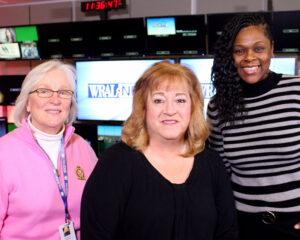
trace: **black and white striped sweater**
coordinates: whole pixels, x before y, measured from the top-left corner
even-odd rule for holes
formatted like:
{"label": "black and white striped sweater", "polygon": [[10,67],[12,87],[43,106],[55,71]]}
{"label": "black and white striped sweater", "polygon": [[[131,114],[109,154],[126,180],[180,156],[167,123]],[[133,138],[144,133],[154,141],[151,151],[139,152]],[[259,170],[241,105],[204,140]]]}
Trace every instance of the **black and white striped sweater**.
{"label": "black and white striped sweater", "polygon": [[254,85],[249,85],[245,84],[244,88],[245,96],[245,105],[248,112],[243,122],[238,122],[232,126],[218,121],[217,117],[217,112],[214,107],[213,100],[209,103],[208,110],[208,117],[211,124],[211,134],[209,138],[209,144],[212,149],[218,151],[231,175],[232,185],[236,202],[236,208],[241,211],[250,212],[270,211],[285,212],[300,212],[300,77],[294,77],[270,73],[268,78]]}

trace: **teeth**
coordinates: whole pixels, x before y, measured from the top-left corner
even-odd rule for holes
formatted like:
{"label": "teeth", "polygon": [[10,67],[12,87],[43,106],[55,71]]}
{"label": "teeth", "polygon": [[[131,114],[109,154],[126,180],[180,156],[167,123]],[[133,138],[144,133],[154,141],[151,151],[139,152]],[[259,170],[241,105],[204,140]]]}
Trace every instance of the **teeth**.
{"label": "teeth", "polygon": [[255,73],[257,71],[258,67],[259,66],[254,66],[256,67],[247,67],[243,68],[245,72],[250,73]]}
{"label": "teeth", "polygon": [[47,110],[47,112],[52,113],[59,113],[61,111],[55,110]]}
{"label": "teeth", "polygon": [[177,121],[173,120],[166,120],[162,122],[166,123],[175,123]]}

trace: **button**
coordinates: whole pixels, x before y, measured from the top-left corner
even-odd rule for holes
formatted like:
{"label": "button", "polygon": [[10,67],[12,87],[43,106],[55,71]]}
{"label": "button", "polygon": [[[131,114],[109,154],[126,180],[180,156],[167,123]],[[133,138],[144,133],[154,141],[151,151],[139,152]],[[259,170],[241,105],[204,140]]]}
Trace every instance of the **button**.
{"label": "button", "polygon": [[262,222],[266,224],[274,224],[276,220],[276,216],[273,212],[269,211],[265,212],[262,212],[261,214]]}

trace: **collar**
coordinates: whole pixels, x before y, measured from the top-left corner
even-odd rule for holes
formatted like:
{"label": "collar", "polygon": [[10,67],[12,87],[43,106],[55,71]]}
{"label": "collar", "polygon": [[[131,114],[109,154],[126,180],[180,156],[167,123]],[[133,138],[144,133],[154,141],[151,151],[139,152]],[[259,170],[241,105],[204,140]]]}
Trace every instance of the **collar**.
{"label": "collar", "polygon": [[33,125],[31,121],[31,115],[29,115],[28,118],[28,124],[30,127],[33,133],[33,135],[37,140],[54,141],[61,141],[59,140],[63,137],[64,129],[65,131],[65,127],[63,124],[63,128],[59,133],[55,134],[48,134],[38,129],[34,126]]}
{"label": "collar", "polygon": [[244,98],[248,98],[255,97],[262,95],[266,93],[275,87],[278,83],[282,76],[282,74],[278,74],[270,71],[270,72],[266,79],[260,81],[254,84],[249,84],[242,80],[241,81],[241,85],[243,90],[243,94]]}
{"label": "collar", "polygon": [[[64,133],[63,131],[65,146],[68,143],[71,138],[72,134],[73,136],[74,130],[75,130],[73,126],[67,125],[65,125],[65,128]],[[22,126],[26,127],[23,131],[25,130],[26,132],[31,133],[30,135],[32,136],[32,140],[35,138],[33,137],[31,127],[30,127],[28,122],[28,118],[24,118],[22,121]],[[27,131],[26,131],[25,129],[27,129]],[[24,133],[25,135],[25,132]]]}

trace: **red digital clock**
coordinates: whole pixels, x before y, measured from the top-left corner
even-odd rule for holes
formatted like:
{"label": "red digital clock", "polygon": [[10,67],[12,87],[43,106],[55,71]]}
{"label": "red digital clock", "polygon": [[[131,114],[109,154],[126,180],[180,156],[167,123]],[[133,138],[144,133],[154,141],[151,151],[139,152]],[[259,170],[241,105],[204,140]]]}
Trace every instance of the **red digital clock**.
{"label": "red digital clock", "polygon": [[125,8],[125,0],[102,0],[100,1],[96,1],[82,2],[81,5],[81,11],[84,12],[95,11],[99,11],[113,9]]}

